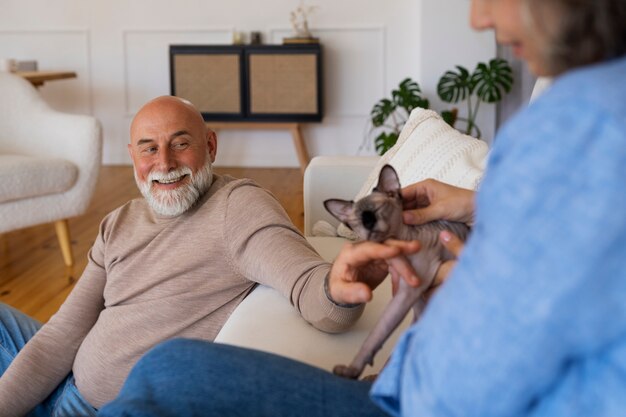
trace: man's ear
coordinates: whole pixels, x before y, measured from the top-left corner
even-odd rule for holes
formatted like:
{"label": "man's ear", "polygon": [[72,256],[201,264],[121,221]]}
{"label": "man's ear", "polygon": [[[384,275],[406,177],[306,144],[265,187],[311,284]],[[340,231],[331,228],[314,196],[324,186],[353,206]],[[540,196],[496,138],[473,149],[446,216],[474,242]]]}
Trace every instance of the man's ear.
{"label": "man's ear", "polygon": [[391,165],[385,164],[381,170],[376,188],[379,192],[399,192],[400,188],[400,184],[398,176],[394,168]]}
{"label": "man's ear", "polygon": [[207,129],[207,143],[209,154],[211,158],[211,163],[215,162],[217,150],[217,139],[216,134],[213,130],[209,129]]}
{"label": "man's ear", "polygon": [[324,201],[324,205],[327,211],[341,222],[346,223],[350,216],[353,210],[354,203],[353,201],[349,201],[337,199],[330,199]]}

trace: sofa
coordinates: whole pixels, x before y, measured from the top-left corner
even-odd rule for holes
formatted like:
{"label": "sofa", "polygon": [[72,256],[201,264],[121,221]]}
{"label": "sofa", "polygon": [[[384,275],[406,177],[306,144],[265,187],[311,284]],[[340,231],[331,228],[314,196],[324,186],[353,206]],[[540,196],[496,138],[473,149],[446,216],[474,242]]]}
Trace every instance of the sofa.
{"label": "sofa", "polygon": [[[305,322],[287,300],[271,287],[259,286],[237,307],[216,338],[216,342],[236,345],[274,353],[329,370],[336,364],[350,362],[391,297],[391,288],[388,279],[374,291],[374,298],[367,306],[362,316],[350,330],[341,334],[329,334],[322,332]],[[374,157],[316,157],[308,164],[304,177],[305,238],[325,260],[332,261],[347,240],[341,237],[311,235],[314,224],[320,220],[326,220],[337,226],[337,222],[328,216],[321,203],[328,198],[335,197],[352,199],[378,159]],[[374,367],[365,373],[377,373],[385,362],[397,337],[411,323],[407,317],[376,358]],[[342,177],[342,181],[335,180]]]}
{"label": "sofa", "polygon": [[[309,163],[304,176],[304,233],[307,240],[323,258],[332,261],[346,240],[355,237],[324,210],[322,202],[329,198],[358,199],[371,191],[384,164],[391,164],[399,174],[401,184],[407,185],[427,178],[432,178],[464,188],[477,190],[487,162],[488,147],[484,142],[463,134],[449,127],[438,114],[430,110],[414,109],[404,127],[396,144],[381,157],[316,157]],[[342,334],[330,335],[317,330],[305,322],[282,296],[270,288],[259,286],[237,307],[216,338],[216,342],[233,344],[278,354],[329,370],[336,364],[346,364],[350,362],[391,297],[390,281],[386,280],[374,292],[374,298],[366,307],[364,314],[352,329]],[[373,367],[365,369],[364,375],[378,373],[388,358],[397,338],[410,323],[410,318],[406,318],[377,355]],[[551,86],[552,78],[539,78],[536,82],[530,98],[531,102]]]}
{"label": "sofa", "polygon": [[[424,178],[435,178],[455,185],[473,189],[477,187],[484,169],[488,149],[485,143],[460,133],[447,125],[438,114],[430,110],[416,109],[408,120],[396,145],[382,157],[344,156],[326,156],[314,158],[307,167],[304,177],[304,236],[325,260],[332,261],[342,247],[351,236],[350,230],[341,225],[323,208],[323,201],[329,198],[357,199],[371,191],[378,177],[378,172],[386,162],[396,167],[402,184],[409,184]],[[304,321],[286,299],[273,289],[260,285],[237,307],[216,338],[216,342],[236,345],[274,353],[329,370],[337,364],[349,364],[381,314],[391,295],[390,280],[385,280],[374,292],[373,300],[367,305],[363,315],[349,331],[341,334],[325,334]],[[408,315],[376,356],[374,366],[365,370],[364,375],[378,373],[388,358],[398,337],[410,324],[412,318]]]}

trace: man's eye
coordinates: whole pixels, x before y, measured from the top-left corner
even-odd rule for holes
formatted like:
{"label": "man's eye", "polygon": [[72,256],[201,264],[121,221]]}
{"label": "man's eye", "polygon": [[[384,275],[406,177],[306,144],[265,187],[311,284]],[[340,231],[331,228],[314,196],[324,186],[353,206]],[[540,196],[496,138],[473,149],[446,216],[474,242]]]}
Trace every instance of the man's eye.
{"label": "man's eye", "polygon": [[188,143],[186,142],[182,142],[184,143],[178,143],[173,145],[174,148],[177,149],[186,149],[188,147]]}
{"label": "man's eye", "polygon": [[144,153],[151,154],[155,153],[157,150],[157,148],[155,147],[146,147],[148,148],[144,148],[142,152]]}

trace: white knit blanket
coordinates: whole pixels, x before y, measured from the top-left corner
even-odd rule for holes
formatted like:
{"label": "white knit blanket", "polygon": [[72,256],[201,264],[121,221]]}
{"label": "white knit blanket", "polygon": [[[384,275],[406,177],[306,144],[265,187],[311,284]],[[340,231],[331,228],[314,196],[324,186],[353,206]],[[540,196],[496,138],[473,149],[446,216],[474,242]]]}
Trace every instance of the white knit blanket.
{"label": "white knit blanket", "polygon": [[[436,111],[418,108],[413,111],[404,127],[396,144],[382,156],[354,199],[357,200],[368,194],[376,185],[380,171],[385,164],[391,164],[398,173],[401,184],[405,186],[429,178],[433,178],[443,182],[467,189],[477,189],[485,168],[488,152],[488,145],[483,141],[461,133],[447,124]],[[353,239],[355,237],[351,230],[342,224],[337,230],[337,235]],[[318,231],[324,235],[328,235],[328,225],[320,225],[314,226],[314,234]]]}

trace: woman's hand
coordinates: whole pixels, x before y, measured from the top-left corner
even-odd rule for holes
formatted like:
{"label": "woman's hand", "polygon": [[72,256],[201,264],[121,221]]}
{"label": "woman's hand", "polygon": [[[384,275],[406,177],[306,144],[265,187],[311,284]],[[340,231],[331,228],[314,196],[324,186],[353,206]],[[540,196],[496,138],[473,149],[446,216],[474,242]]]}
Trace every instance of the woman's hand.
{"label": "woman's hand", "polygon": [[404,278],[410,286],[419,286],[419,279],[405,256],[419,251],[419,241],[407,241],[389,240],[383,243],[368,241],[347,244],[343,246],[330,271],[328,285],[329,294],[332,300],[341,304],[356,304],[370,301],[372,297],[372,292],[383,280],[391,268]]}
{"label": "woman's hand", "polygon": [[452,260],[447,261],[441,264],[436,274],[432,285],[426,293],[426,298],[430,298],[442,283],[445,281],[456,264],[461,252],[464,247],[464,244],[462,240],[452,233],[448,231],[441,231],[439,238],[443,246],[453,254],[455,258]]}
{"label": "woman's hand", "polygon": [[431,179],[427,179],[406,187],[401,190],[404,206],[403,220],[407,224],[417,225],[436,220],[443,220],[456,221],[466,223],[471,223],[474,216],[474,204],[475,192],[470,190],[457,187]]}

